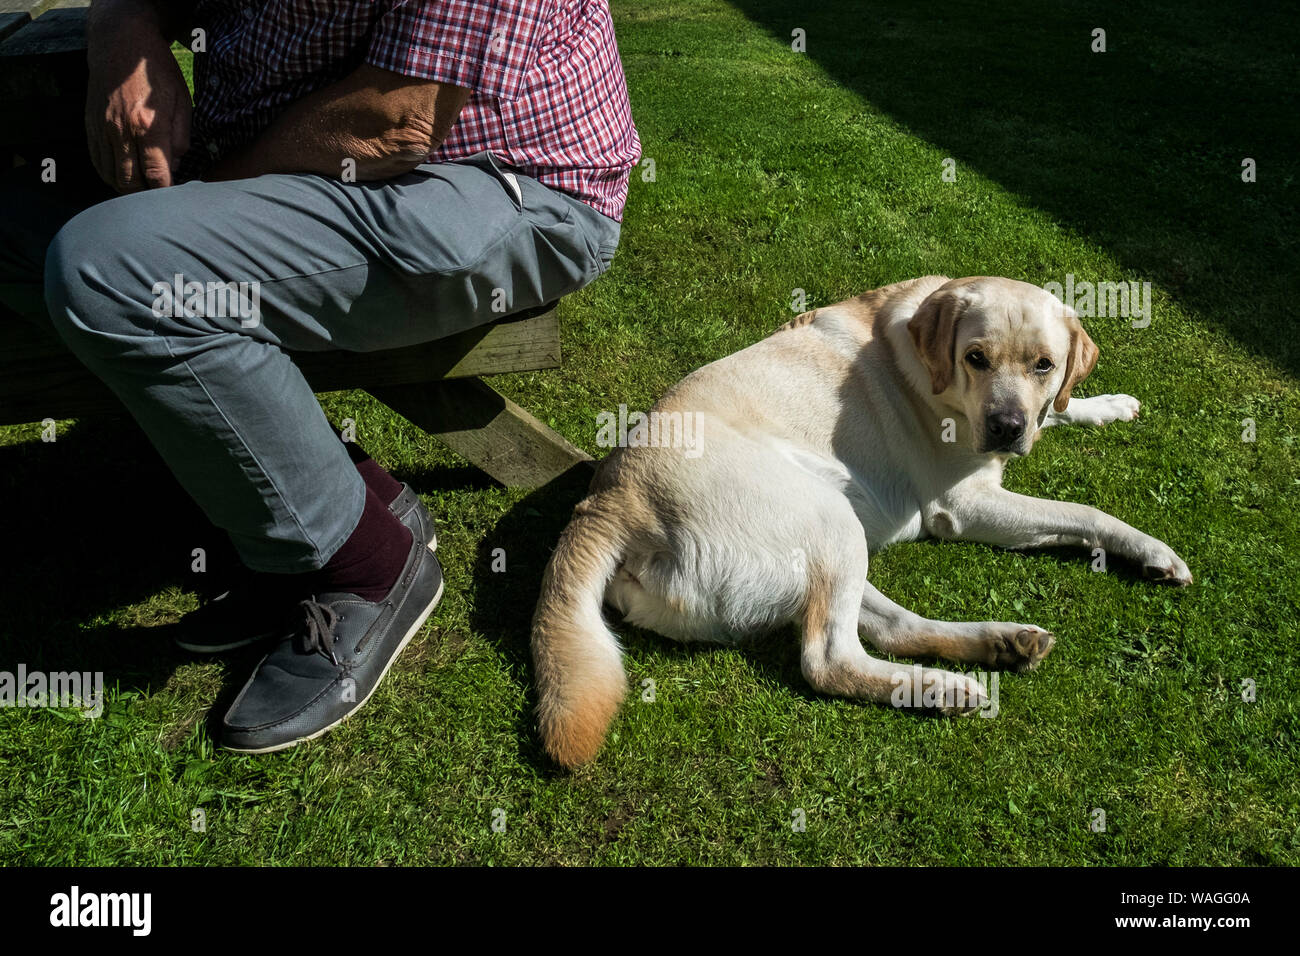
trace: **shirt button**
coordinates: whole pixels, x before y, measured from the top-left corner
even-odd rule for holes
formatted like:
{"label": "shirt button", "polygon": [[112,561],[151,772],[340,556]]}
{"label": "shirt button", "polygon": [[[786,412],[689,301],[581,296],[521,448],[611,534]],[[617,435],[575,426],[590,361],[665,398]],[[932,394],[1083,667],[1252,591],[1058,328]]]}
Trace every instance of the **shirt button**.
{"label": "shirt button", "polygon": [[208,150],[211,155],[216,156],[219,151],[219,146],[214,142],[209,142],[207,146]]}

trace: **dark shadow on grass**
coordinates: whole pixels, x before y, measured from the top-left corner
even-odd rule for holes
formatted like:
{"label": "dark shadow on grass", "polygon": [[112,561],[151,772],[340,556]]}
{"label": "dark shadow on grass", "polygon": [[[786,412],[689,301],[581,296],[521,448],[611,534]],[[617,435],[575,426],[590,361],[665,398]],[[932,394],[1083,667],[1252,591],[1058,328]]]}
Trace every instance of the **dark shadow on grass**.
{"label": "dark shadow on grass", "polygon": [[[1294,78],[1294,14],[1283,5],[1253,5],[1248,9],[1202,0],[1174,3],[984,3],[977,0],[929,0],[925,3],[868,5],[852,0],[793,5],[783,0],[729,0],[785,46],[795,28],[806,30],[806,54],[829,76],[956,160],[957,169],[978,172],[1051,215],[1055,221],[1105,248],[1131,275],[1091,277],[1095,280],[1150,280],[1257,354],[1300,375],[1300,343],[1292,304],[1297,296],[1294,159],[1300,149]],[[1045,274],[1033,250],[1027,250],[1023,277],[1029,282],[1064,281],[1064,276]],[[1258,182],[1242,183],[1242,160],[1248,156],[1258,163]],[[1106,29],[1107,52],[1092,53],[1093,28]],[[852,176],[852,157],[846,157],[844,176]]]}
{"label": "dark shadow on grass", "polygon": [[[242,576],[242,568],[227,536],[212,526],[174,478],[138,428],[126,417],[85,420],[57,432],[55,442],[31,441],[0,447],[0,494],[4,495],[3,545],[0,549],[0,670],[14,671],[20,662],[30,671],[103,672],[105,690],[158,692],[180,665],[202,659],[177,648],[171,640],[186,627],[186,618],[137,625],[95,622],[122,608],[142,604],[171,587],[202,594],[219,592],[232,577]],[[204,719],[209,739],[220,740],[220,720],[267,647],[260,645],[221,656],[229,675]],[[489,486],[492,481],[475,468],[413,469],[395,474],[420,491]],[[191,570],[192,550],[198,546],[206,550],[207,570],[201,577]]]}
{"label": "dark shadow on grass", "polygon": [[[544,777],[563,775],[542,749],[534,717],[536,699],[529,645],[530,624],[546,564],[575,504],[585,495],[593,473],[589,465],[579,464],[541,488],[530,492],[511,507],[479,543],[474,566],[474,594],[470,614],[470,627],[503,652],[513,673],[523,675],[526,682],[526,705],[516,717],[516,733],[522,759]],[[493,571],[498,547],[504,551],[505,571]]]}
{"label": "dark shadow on grass", "polygon": [[140,432],[126,419],[100,419],[81,423],[58,433],[55,442],[32,441],[0,447],[0,492],[4,497],[4,532],[0,560],[4,615],[0,622],[0,670],[22,662],[31,670],[103,671],[106,687],[145,691],[160,687],[185,658],[155,626],[95,622],[123,607],[139,604],[171,586],[191,591],[200,585],[191,569],[192,549],[205,547],[210,572],[235,556],[172,477]]}
{"label": "dark shadow on grass", "polygon": [[[1108,553],[1105,557],[1105,564],[1104,573],[1126,581],[1133,585],[1167,588],[1175,592],[1185,590],[1168,580],[1152,578],[1146,574],[1143,567],[1137,562],[1115,553]],[[1047,557],[1066,563],[1077,563],[1086,566],[1091,565],[1096,559],[1091,549],[1076,547],[1058,547],[1053,548],[996,549],[1012,555]],[[1195,569],[1192,573],[1195,580]]]}
{"label": "dark shadow on grass", "polygon": [[495,483],[493,479],[478,468],[471,465],[453,467],[437,466],[402,468],[394,469],[391,473],[397,480],[407,482],[416,491],[423,494],[430,494],[440,491],[463,490],[479,490],[493,487]]}

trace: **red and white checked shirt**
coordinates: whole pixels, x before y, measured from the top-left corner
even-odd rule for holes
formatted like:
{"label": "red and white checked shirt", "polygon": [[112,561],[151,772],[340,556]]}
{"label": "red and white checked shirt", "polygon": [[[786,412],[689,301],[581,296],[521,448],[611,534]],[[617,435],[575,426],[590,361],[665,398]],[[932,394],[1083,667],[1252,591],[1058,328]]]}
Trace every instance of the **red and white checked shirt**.
{"label": "red and white checked shirt", "polygon": [[407,75],[469,88],[473,91],[446,140],[429,158],[430,163],[455,159],[484,150],[552,188],[565,192],[620,222],[631,170],[640,158],[640,142],[633,122],[609,9],[605,0],[346,0],[262,0],[195,0],[192,21],[205,30],[206,52],[195,56],[195,106],[191,149],[183,161],[182,176],[198,177],[217,157],[253,141],[288,103],[342,78],[363,63]]}

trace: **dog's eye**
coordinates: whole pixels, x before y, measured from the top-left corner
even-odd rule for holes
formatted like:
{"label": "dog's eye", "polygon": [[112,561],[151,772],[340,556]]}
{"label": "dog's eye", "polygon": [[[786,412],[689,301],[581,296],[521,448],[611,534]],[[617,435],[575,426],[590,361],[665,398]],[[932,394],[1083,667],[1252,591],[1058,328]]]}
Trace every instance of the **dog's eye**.
{"label": "dog's eye", "polygon": [[989,368],[989,360],[981,350],[973,350],[965,355],[966,360],[972,367],[982,370]]}
{"label": "dog's eye", "polygon": [[1051,371],[1055,367],[1053,362],[1048,357],[1044,357],[1039,359],[1039,360],[1035,366],[1035,371],[1042,373],[1046,373]]}

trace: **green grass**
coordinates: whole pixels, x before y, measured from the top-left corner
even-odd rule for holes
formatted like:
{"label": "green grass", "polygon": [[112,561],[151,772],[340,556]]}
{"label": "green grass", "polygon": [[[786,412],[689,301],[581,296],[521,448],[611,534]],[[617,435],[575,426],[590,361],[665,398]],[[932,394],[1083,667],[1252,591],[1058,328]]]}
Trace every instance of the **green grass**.
{"label": "green grass", "polygon": [[[1167,541],[1190,563],[1197,583],[1178,593],[1120,574],[1095,574],[1079,555],[1017,554],[970,544],[910,544],[873,556],[872,581],[897,601],[933,618],[1025,620],[1057,632],[1056,650],[1033,675],[1002,675],[998,718],[943,722],[814,695],[801,680],[794,631],[741,650],[695,650],[621,626],[633,688],[598,762],[566,776],[541,757],[534,729],[526,631],[544,562],[581,488],[503,491],[362,394],[326,396],[329,415],[357,419],[361,443],[424,494],[441,522],[447,597],[364,712],[321,740],[268,758],[227,755],[212,747],[219,714],[246,677],[251,658],[199,662],[171,650],[166,633],[195,602],[188,562],[201,530],[144,440],[126,422],[65,423],[56,444],[38,441],[39,425],[0,429],[0,481],[7,516],[0,668],[104,670],[113,689],[106,718],[88,722],[53,711],[0,710],[0,861],[75,864],[113,863],[1269,864],[1300,864],[1297,762],[1298,433],[1295,332],[1294,101],[1279,83],[1295,65],[1282,29],[1259,13],[1229,15],[1213,4],[1001,5],[938,1],[875,15],[848,1],[787,15],[788,3],[614,2],[636,121],[657,179],[634,173],[621,250],[609,274],[563,303],[565,369],[503,378],[497,386],[594,455],[597,412],[623,404],[644,409],[687,371],[753,342],[789,318],[792,290],[806,290],[811,308],[917,274],[999,274],[1033,281],[1151,279],[1156,320],[1144,331],[1104,318],[1087,323],[1103,357],[1079,393],[1131,392],[1144,402],[1140,421],[1099,430],[1055,428],[1008,475],[1014,490],[1093,504]],[[1089,32],[1106,26],[1111,53],[1088,53]],[[1259,183],[1240,182],[1241,157],[1259,160]],[[793,28],[807,30],[808,53],[789,50]],[[943,158],[957,159],[957,182],[940,180]],[[1091,809],[1106,810],[1106,832],[1090,832]],[[1245,417],[1257,421],[1257,441],[1240,440]],[[507,571],[490,570],[495,547],[506,549]],[[206,833],[191,830],[192,809],[206,811]],[[1253,704],[1240,699],[1245,678],[1259,688]],[[644,679],[655,681],[655,701],[640,701]]]}

